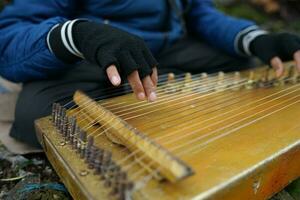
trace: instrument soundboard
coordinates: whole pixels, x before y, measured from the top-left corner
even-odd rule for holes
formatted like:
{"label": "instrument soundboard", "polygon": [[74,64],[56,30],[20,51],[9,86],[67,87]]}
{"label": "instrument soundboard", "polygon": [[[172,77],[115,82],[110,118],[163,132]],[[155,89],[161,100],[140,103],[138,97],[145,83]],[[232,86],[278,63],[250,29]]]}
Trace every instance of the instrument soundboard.
{"label": "instrument soundboard", "polygon": [[267,199],[282,189],[289,183],[300,176],[300,99],[300,77],[293,63],[286,63],[284,77],[276,78],[272,70],[266,67],[257,68],[239,72],[208,74],[204,73],[176,75],[172,74],[162,75],[157,88],[158,100],[154,102],[138,101],[129,89],[113,94],[111,98],[92,98],[80,91],[75,92],[72,103],[76,106],[71,107],[54,103],[51,116],[37,120],[35,124],[38,138],[43,147],[48,158],[73,197],[80,200],[129,199],[143,200],[147,199],[162,200],[187,199],[202,200],[206,199],[221,200],[256,200]]}

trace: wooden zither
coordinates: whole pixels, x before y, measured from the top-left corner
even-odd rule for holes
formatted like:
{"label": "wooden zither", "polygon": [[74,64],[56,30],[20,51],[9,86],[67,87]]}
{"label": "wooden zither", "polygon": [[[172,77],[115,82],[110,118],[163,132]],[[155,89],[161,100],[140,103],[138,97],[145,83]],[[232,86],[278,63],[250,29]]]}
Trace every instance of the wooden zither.
{"label": "wooden zither", "polygon": [[161,76],[157,90],[158,100],[154,102],[137,101],[128,86],[113,91],[110,98],[99,97],[93,98],[78,90],[74,95],[73,101],[65,105],[53,104],[52,116],[40,119],[35,122],[38,137],[49,159],[74,199],[101,199],[172,200],[179,199],[254,200],[267,199],[279,191],[300,175],[300,79],[294,63],[286,63],[284,77],[276,78],[272,70],[265,67],[238,72],[209,74],[204,73],[191,75],[190,73],[179,75],[169,74]]}

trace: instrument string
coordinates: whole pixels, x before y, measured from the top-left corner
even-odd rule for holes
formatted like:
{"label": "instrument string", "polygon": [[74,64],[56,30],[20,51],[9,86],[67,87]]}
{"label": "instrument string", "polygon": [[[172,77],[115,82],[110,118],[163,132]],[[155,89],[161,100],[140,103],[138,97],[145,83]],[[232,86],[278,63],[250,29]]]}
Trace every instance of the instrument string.
{"label": "instrument string", "polygon": [[[215,138],[210,139],[204,143],[197,145],[190,149],[188,149],[179,153],[178,155],[184,155],[188,153],[196,148],[200,151],[199,147],[201,147],[219,139],[223,137],[227,136],[232,133],[240,129],[250,125],[256,122],[273,114],[283,110],[287,108],[296,104],[300,103],[300,100],[298,100],[291,103],[280,108],[269,113],[258,118],[247,123],[243,125],[233,129],[215,137]],[[281,103],[271,107],[269,109],[273,108],[279,105],[283,105],[288,101],[294,100],[295,99],[299,99],[300,95],[298,95],[285,101]],[[199,151],[196,151],[192,153],[196,153]],[[256,115],[258,114],[257,112]],[[264,111],[266,111],[265,109]],[[262,113],[261,111],[260,113]]]}
{"label": "instrument string", "polygon": [[[227,118],[227,120],[229,119],[233,119],[233,118],[245,113],[248,111],[252,110],[259,107],[267,104],[271,102],[276,102],[276,100],[277,100],[284,97],[299,91],[300,89],[297,89],[293,91],[279,97],[277,97],[271,100],[259,105],[254,107],[250,109],[245,110],[242,112],[238,113],[238,115],[234,115],[229,118]],[[218,131],[226,129],[226,128],[245,120],[250,118],[258,114],[276,106],[280,104],[276,104],[276,105],[255,113],[255,114],[249,116],[245,118],[240,119],[229,125],[224,126],[219,129],[214,130],[213,132],[218,132]],[[177,150],[193,143],[196,141],[197,141],[211,135],[212,133],[212,132],[208,134],[207,134],[189,141],[188,142],[181,145],[178,145],[172,149],[172,151],[176,151]],[[203,130],[203,128],[199,129],[189,133],[188,135],[197,134],[199,130]],[[298,95],[292,98],[290,99],[294,99],[300,96]],[[284,102],[288,101],[286,100],[282,101]],[[169,145],[169,142],[165,142],[168,143]],[[281,102],[280,105],[282,104]],[[289,98],[288,100],[290,100]],[[221,123],[220,121],[219,123]],[[175,141],[174,139],[173,141]]]}
{"label": "instrument string", "polygon": [[[199,114],[199,116],[212,113],[219,110],[219,109],[234,105],[237,103],[239,103],[245,99],[248,99],[248,95],[252,95],[253,94],[249,89],[248,91],[242,94],[237,95],[230,93],[225,95],[221,95],[217,96],[220,98],[211,99],[211,101],[195,102],[191,107],[183,106],[178,108],[178,109],[165,112],[163,113],[169,115],[168,120],[164,120],[164,124],[168,123],[169,122],[176,122],[179,118],[180,120],[180,125],[179,123],[175,124],[175,128],[176,127],[183,125],[182,122],[193,120],[196,116],[192,114]],[[160,129],[159,125],[161,120],[166,118],[164,115],[159,117],[152,120],[147,120],[147,124],[143,125],[143,132],[145,132],[150,129],[153,133],[156,129]],[[175,115],[181,112],[185,112],[190,110],[192,110],[192,112],[187,112],[186,114],[182,115]],[[200,112],[203,111],[207,111],[203,113]],[[147,132],[148,135],[151,132]],[[223,100],[221,101],[216,101],[218,100]],[[182,120],[186,118],[188,119],[184,120]]]}
{"label": "instrument string", "polygon": [[[207,82],[207,80],[191,80],[190,84],[189,82],[187,87],[186,85],[185,87],[185,80],[184,80],[180,82],[178,81],[175,83],[170,84],[172,85],[165,85],[159,88],[158,89],[158,93],[157,93],[160,97],[164,97],[161,95],[164,95],[168,97],[176,96],[176,93],[181,91],[180,90],[180,89],[185,89],[190,90],[199,89],[204,90],[206,91],[210,89],[214,89],[214,87],[213,85],[207,86],[207,84],[203,86],[202,87],[203,82]],[[146,102],[142,101],[137,101],[132,104],[121,106],[123,107],[119,107],[110,109],[111,111],[118,110],[122,108],[127,108],[132,106],[136,106],[133,109],[138,108],[140,107],[135,105],[143,104],[141,105],[144,106]],[[218,81],[218,77],[212,77],[209,79],[211,79],[209,83],[211,84],[219,82]],[[178,88],[179,90],[180,91],[173,92],[169,92],[167,87],[169,86],[170,87]],[[235,78],[229,76],[225,78],[224,79],[224,84],[227,80],[228,82]],[[164,99],[162,98],[157,99],[160,101]]]}
{"label": "instrument string", "polygon": [[[135,154],[130,155],[133,156]],[[126,160],[128,159],[123,159]],[[127,157],[126,156],[126,158],[127,158]]]}
{"label": "instrument string", "polygon": [[[94,92],[90,93],[93,96],[92,94],[94,93],[107,92],[109,91],[111,93],[102,96],[96,97],[100,99],[106,98],[110,98],[112,96],[126,94],[126,92],[131,92],[132,90],[128,82],[127,82],[125,83],[124,83],[118,87],[111,87],[103,88]],[[163,74],[159,76],[159,80],[158,83],[161,84],[165,83],[167,79],[168,75],[169,74]],[[63,105],[63,107],[68,107],[68,106],[75,101],[72,100]],[[70,109],[74,108],[76,106],[72,106]],[[179,76],[183,76],[181,73]],[[113,90],[112,92],[110,91]],[[119,91],[120,90],[122,91]]]}
{"label": "instrument string", "polygon": [[[146,103],[142,101],[137,101],[139,102],[136,102],[132,104],[128,104],[128,102],[117,102],[117,104],[120,104],[124,105],[125,106],[117,107],[117,109],[119,109],[125,107],[127,108],[133,105],[144,104]],[[182,82],[178,81],[176,83],[172,83],[172,87],[177,87],[182,84],[183,84]],[[164,92],[160,92],[160,91],[164,91],[164,89],[166,88],[162,87],[158,90],[161,90],[157,93],[160,95],[160,94],[164,94]],[[91,102],[91,99],[87,100],[87,101],[82,103],[82,107],[83,106]],[[190,86],[195,86],[195,88],[202,83],[197,82]],[[165,99],[164,96],[160,96],[160,97],[158,101],[160,100],[161,101]],[[77,116],[81,114],[81,110],[79,110],[79,113],[78,111]],[[212,81],[210,82],[214,81],[214,79],[212,79],[216,77],[211,77]],[[106,102],[105,102],[101,104],[102,106],[106,104]],[[167,97],[171,98],[172,95],[170,95]],[[109,106],[106,106],[106,108],[109,108]],[[109,109],[112,111],[113,111],[113,109]],[[205,89],[204,87],[201,88]],[[116,104],[113,105],[114,107]],[[100,103],[102,102],[97,102]],[[166,96],[168,95],[164,95]]]}
{"label": "instrument string", "polygon": [[[156,170],[154,170],[150,173],[149,174],[144,176],[139,179],[138,180],[138,176],[136,180],[135,180],[137,187],[134,187],[134,191],[136,192],[145,193],[145,191],[143,192],[140,190],[143,188],[154,178],[159,171],[157,168]],[[285,132],[288,133],[297,129],[299,129],[300,125],[296,125],[298,126],[292,127]],[[298,104],[300,102],[299,100]],[[258,119],[257,121],[259,121]],[[250,123],[249,125],[251,125]],[[296,102],[295,103],[296,105]]]}
{"label": "instrument string", "polygon": [[[281,93],[294,88],[295,87],[291,87],[291,88],[280,91],[262,98],[258,100],[252,102],[252,101],[239,107],[238,107],[227,112],[224,112],[219,115],[215,115],[214,117],[209,119],[210,120],[216,119],[217,117],[227,115],[225,114],[231,113],[237,110],[239,110],[243,108],[247,108],[249,106],[253,104],[255,105],[257,103],[270,98],[275,98],[270,101],[274,101],[275,100],[283,97],[297,91],[298,90],[294,90],[278,97],[274,97],[277,95]],[[244,113],[254,108],[257,108],[270,102],[264,102],[266,103],[259,104],[252,108],[245,110],[242,112],[232,116],[230,117],[232,118],[239,115]],[[159,136],[160,137],[155,138],[156,142],[158,140],[166,139],[165,138],[172,136],[172,132],[168,134]],[[175,134],[181,131],[185,130],[186,129],[182,129],[180,130],[176,130],[178,131],[174,132]],[[183,135],[179,138],[177,139],[184,139],[181,137],[185,136],[189,136],[185,134],[186,135]],[[172,140],[167,140],[169,141],[165,144],[168,144],[172,142]],[[195,126],[197,126],[197,124],[195,124],[189,127],[192,128]],[[207,119],[203,121],[201,122],[206,122],[207,120]],[[218,122],[219,124],[219,121]],[[204,130],[204,127],[203,128]]]}
{"label": "instrument string", "polygon": [[[192,101],[209,96],[216,93],[220,92],[222,91],[216,91],[214,92],[200,96],[195,93],[192,93],[188,95],[183,94],[177,95],[179,96],[178,98],[174,98],[165,102],[159,102],[155,105],[153,104],[148,106],[148,109],[159,105],[168,104],[167,106],[164,106],[164,109],[169,108],[173,106],[178,105]],[[125,118],[122,120],[126,120],[133,119],[139,117],[144,116],[151,113],[156,112],[161,110],[161,108],[156,108],[158,109],[153,109],[147,112],[144,112],[140,114]],[[187,100],[176,102],[178,103],[171,104],[169,103],[183,99],[188,97],[192,97],[193,96],[197,96]],[[116,121],[113,125],[107,128],[101,133],[99,133],[100,135],[112,128],[114,124],[118,123]],[[128,112],[117,116],[120,117],[125,116],[125,115],[133,113],[134,112]],[[102,125],[101,128],[103,127],[112,121],[114,120],[112,118],[110,121],[105,124]],[[95,135],[95,139],[97,136],[99,135]],[[95,132],[91,134],[92,136]],[[233,87],[237,87],[239,86],[235,86]],[[228,89],[232,89],[231,87]],[[242,82],[241,85],[243,84]]]}
{"label": "instrument string", "polygon": [[[210,126],[202,127],[202,128],[187,134],[184,134],[179,137],[176,137],[176,139],[171,141],[169,140],[167,143],[175,142],[180,140],[192,134],[195,134],[195,131],[197,134],[197,131],[202,130],[203,130],[212,126],[219,123],[223,123],[227,120],[233,118],[233,116],[230,117],[222,120],[223,121],[219,121],[216,123],[208,125]],[[293,91],[288,93],[288,94],[281,95],[281,96],[268,101],[264,103],[259,105],[260,106],[270,102],[273,101],[299,90],[300,89],[297,89]],[[182,144],[182,147],[184,147],[192,142],[190,141]],[[185,129],[183,129],[179,130],[171,133],[174,135],[174,133],[183,132],[181,131]],[[235,117],[241,114],[247,112],[245,111],[242,112],[234,115]],[[266,99],[266,97],[263,98],[258,100],[254,102],[255,104],[256,103],[264,99]],[[254,108],[247,109],[247,111],[249,111],[258,107],[259,106],[255,106]],[[159,138],[167,137],[164,135],[157,138],[153,138],[156,140]],[[242,107],[246,107],[254,103],[252,102],[248,104]],[[138,153],[138,150],[135,151],[130,154],[134,154]],[[172,149],[168,149],[171,151],[177,150],[174,148]],[[197,139],[204,137],[202,136],[198,138],[195,138],[193,141]],[[228,112],[225,114],[232,112],[232,110]],[[129,170],[128,166],[127,165],[126,169]],[[268,96],[274,96],[274,94],[270,95]],[[224,115],[222,112],[222,114],[218,116],[220,116]],[[207,121],[211,119],[208,119],[204,121]],[[131,158],[134,155],[130,155]],[[196,126],[195,124],[191,126]],[[165,145],[165,143],[161,144],[164,145]],[[238,122],[241,121],[240,119]],[[228,124],[226,127],[229,126]],[[171,134],[167,135],[170,136],[170,135]],[[239,109],[241,108],[240,106]],[[217,117],[212,117],[215,118]],[[293,85],[292,87],[294,87]],[[235,123],[237,123],[236,121]],[[191,128],[190,126],[189,128]],[[128,155],[127,157],[129,157]],[[133,164],[132,162],[131,164]]]}
{"label": "instrument string", "polygon": [[[122,112],[135,109],[135,108],[139,108],[143,106],[149,106],[149,104],[147,104],[143,101],[139,101],[131,104],[129,104],[126,102],[121,103],[126,105],[123,106],[110,109],[108,110],[112,111],[117,110],[121,108],[127,108],[124,110],[122,110]],[[176,93],[172,94],[168,94],[168,93],[163,86],[158,93],[160,97],[155,103],[157,103],[156,104],[162,101],[167,99],[171,99],[172,97],[177,95]],[[195,81],[194,83],[189,85],[189,89],[194,89],[198,87],[203,82],[199,81]],[[201,89],[210,90],[208,89],[213,89],[213,86],[208,86],[210,87],[203,86],[205,87],[200,87]],[[182,82],[178,82],[171,85],[175,87],[176,87],[183,84]],[[216,82],[213,78],[210,83],[214,83]],[[227,79],[232,79],[231,77]],[[104,106],[107,108],[110,108],[106,106]],[[117,114],[118,114],[118,112],[114,113]],[[130,106],[134,106],[133,108]],[[134,105],[138,105],[139,106],[136,106]],[[104,105],[102,104],[101,104],[102,106]],[[211,77],[214,78],[216,77]],[[83,104],[85,103],[84,101]],[[141,105],[138,104],[143,104]],[[163,92],[160,92],[161,91]]]}
{"label": "instrument string", "polygon": [[[188,154],[186,153],[191,153],[191,151],[194,153],[196,153],[200,151],[204,149],[202,148],[199,149],[199,148],[209,144],[210,143],[216,140],[224,137],[229,135],[230,134],[235,132],[240,129],[250,125],[256,122],[273,114],[283,110],[289,107],[298,103],[300,103],[300,100],[298,100],[294,102],[286,105],[285,106],[286,101],[287,102],[300,97],[300,95],[297,95],[284,101],[280,103],[276,104],[261,111],[252,115],[251,117],[255,116],[260,113],[264,112],[280,105],[285,105],[282,107],[278,109],[273,110],[273,111],[255,119],[251,121],[241,125],[224,133],[213,138],[212,138],[204,143],[202,143],[192,147],[193,148],[188,148],[183,151],[178,153],[177,155],[180,156]],[[142,167],[141,169],[133,174],[132,177],[138,177],[137,175],[141,174],[144,170]],[[249,116],[231,124],[229,125],[231,126],[245,120],[247,118],[249,118]],[[160,171],[157,169],[155,169],[153,173],[150,174],[153,174],[157,173]],[[216,131],[212,131],[212,132],[216,132],[220,130],[214,130]],[[173,151],[175,149],[170,149],[170,151]],[[196,150],[196,152],[195,151],[193,152],[192,150]],[[150,176],[153,178],[153,175]],[[221,130],[225,128],[220,129]],[[152,162],[154,161],[149,161]]]}
{"label": "instrument string", "polygon": [[[105,132],[105,129],[103,132],[97,135],[98,136],[99,136]],[[99,129],[96,130],[92,132],[95,132],[99,130]],[[93,133],[89,134],[90,135]],[[229,87],[229,89],[230,89],[230,88]],[[95,138],[96,138],[96,137],[95,136]]]}
{"label": "instrument string", "polygon": [[[168,104],[171,102],[188,97],[197,95],[196,93],[192,93],[188,95],[185,94],[187,93],[183,93],[179,95],[177,94],[170,95],[166,95],[167,97],[156,102],[156,103],[149,104],[145,104],[142,106],[149,108],[147,109],[164,104]],[[124,113],[118,116],[121,117],[130,114],[136,111],[139,111],[144,110],[140,108],[140,109],[134,111],[128,112],[126,113],[125,111],[127,111],[131,109],[126,109],[121,112],[125,112],[125,113]],[[103,117],[103,115],[99,115],[94,121],[96,121],[102,117]],[[88,129],[94,125],[92,124],[87,127],[84,127],[84,129]],[[242,85],[242,82],[245,80],[241,80],[239,84]],[[173,98],[171,97],[175,96],[177,95],[177,98]],[[100,128],[101,128],[107,124],[103,124]],[[192,86],[196,88],[199,85],[197,84],[196,86]],[[154,112],[158,110],[156,109],[151,111]],[[131,118],[135,118],[139,116],[134,116]],[[195,100],[193,99],[189,99],[188,101]],[[199,97],[204,97],[205,95],[201,96]],[[128,118],[127,118],[123,120],[128,120]],[[117,113],[119,112],[115,113],[113,114],[119,114]],[[238,85],[235,86],[238,87]],[[93,107],[93,106],[91,107],[92,109]],[[208,89],[207,92],[209,91]],[[162,101],[165,100],[167,101]],[[149,113],[144,113],[147,114]],[[97,105],[93,105],[95,106]],[[169,100],[170,99],[172,100]]]}
{"label": "instrument string", "polygon": [[[224,98],[221,99],[221,97],[225,97],[226,100],[224,101],[229,101],[230,103],[228,104],[232,104],[236,103],[229,100],[233,99],[236,98],[236,99],[241,101],[243,99],[238,98],[240,94],[240,96],[243,96],[245,100],[246,97],[247,98],[246,94],[248,94],[252,91],[251,90],[247,90],[246,92],[241,94],[239,93],[238,93],[239,95],[233,96],[232,94],[228,94],[227,96],[226,95],[221,96],[217,96],[220,97],[220,98],[217,99],[225,100],[224,99]],[[210,104],[206,107],[213,108],[214,108],[214,104],[217,104],[215,103],[211,104],[209,103],[211,102],[210,101],[208,102],[205,101],[201,102],[197,102],[197,104]],[[195,104],[197,109],[195,109],[195,111],[193,112],[196,112],[204,109],[200,105]],[[215,112],[213,111],[215,110],[211,109],[212,111],[210,112]],[[230,97],[232,98],[227,98],[228,95]],[[187,106],[183,106],[184,109]],[[217,110],[221,107],[216,108],[218,109],[214,109]],[[223,102],[219,103],[221,105],[222,103]],[[204,112],[203,116],[205,114]],[[183,119],[183,118],[184,117],[180,118]],[[126,149],[122,150],[125,151],[125,150]],[[227,104],[226,106],[228,106]],[[176,116],[175,114],[174,116]],[[159,120],[158,118],[157,120]]]}

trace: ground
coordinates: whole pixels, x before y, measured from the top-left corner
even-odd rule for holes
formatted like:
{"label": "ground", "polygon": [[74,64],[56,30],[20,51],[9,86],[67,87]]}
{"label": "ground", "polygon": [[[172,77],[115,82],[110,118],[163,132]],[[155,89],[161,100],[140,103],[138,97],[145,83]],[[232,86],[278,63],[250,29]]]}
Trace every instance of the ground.
{"label": "ground", "polygon": [[52,168],[50,164],[44,154],[35,154],[26,156],[14,155],[7,151],[5,147],[0,144],[0,199],[4,199],[11,200],[9,199],[24,200],[54,200],[52,199],[67,200],[71,198],[63,184],[60,181],[60,179]]}

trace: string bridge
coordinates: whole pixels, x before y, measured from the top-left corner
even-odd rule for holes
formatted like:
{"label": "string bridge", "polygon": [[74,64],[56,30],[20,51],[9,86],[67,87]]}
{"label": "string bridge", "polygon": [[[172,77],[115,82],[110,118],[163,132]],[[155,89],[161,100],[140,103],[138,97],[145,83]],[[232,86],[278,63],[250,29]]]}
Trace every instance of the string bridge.
{"label": "string bridge", "polygon": [[127,148],[132,152],[134,152],[148,162],[151,167],[159,172],[163,177],[172,182],[180,180],[192,175],[193,171],[190,167],[178,158],[173,155],[161,146],[120,118],[96,102],[92,100],[86,95],[82,92],[78,91],[73,96],[74,101],[79,107],[82,110],[93,118],[97,120],[99,124],[111,134]]}

